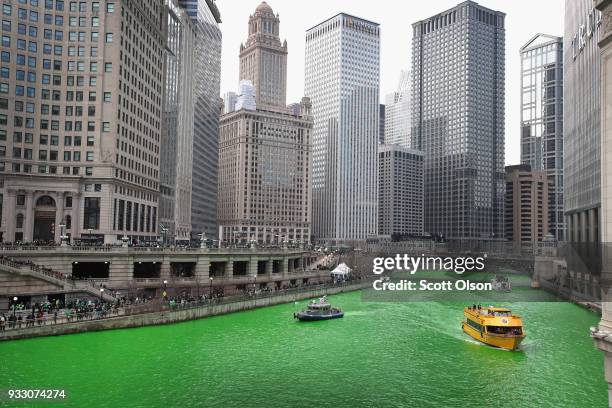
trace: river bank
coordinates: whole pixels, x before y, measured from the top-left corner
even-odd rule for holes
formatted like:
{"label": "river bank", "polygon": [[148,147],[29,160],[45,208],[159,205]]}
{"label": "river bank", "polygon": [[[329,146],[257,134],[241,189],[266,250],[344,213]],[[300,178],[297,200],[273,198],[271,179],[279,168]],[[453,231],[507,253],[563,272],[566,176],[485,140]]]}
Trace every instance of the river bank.
{"label": "river bank", "polygon": [[147,313],[132,314],[93,320],[77,321],[10,330],[0,333],[0,341],[16,340],[37,337],[50,336],[107,330],[169,324],[231,313],[297,301],[310,298],[318,297],[363,289],[371,284],[368,280],[354,283],[302,289],[248,299],[186,308],[178,308],[174,310],[166,310]]}

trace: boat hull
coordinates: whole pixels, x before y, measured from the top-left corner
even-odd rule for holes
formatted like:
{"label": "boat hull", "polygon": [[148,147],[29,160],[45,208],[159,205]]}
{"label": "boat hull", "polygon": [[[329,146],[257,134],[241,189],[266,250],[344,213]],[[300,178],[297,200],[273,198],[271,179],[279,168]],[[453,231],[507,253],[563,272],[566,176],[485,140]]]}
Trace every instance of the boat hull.
{"label": "boat hull", "polygon": [[464,332],[472,337],[472,338],[490,346],[513,351],[516,350],[524,338],[524,335],[518,336],[504,336],[496,335],[478,331],[469,325],[462,321],[462,328]]}
{"label": "boat hull", "polygon": [[315,321],[328,320],[337,318],[341,318],[345,315],[344,314],[343,312],[334,313],[318,315],[309,314],[301,312],[300,312],[296,314],[296,318],[300,321]]}

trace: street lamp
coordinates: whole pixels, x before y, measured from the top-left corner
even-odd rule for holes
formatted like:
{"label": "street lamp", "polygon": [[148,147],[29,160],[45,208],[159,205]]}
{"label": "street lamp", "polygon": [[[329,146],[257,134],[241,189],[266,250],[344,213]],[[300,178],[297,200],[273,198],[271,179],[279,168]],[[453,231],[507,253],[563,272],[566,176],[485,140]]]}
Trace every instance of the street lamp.
{"label": "street lamp", "polygon": [[163,282],[164,288],[162,296],[164,299],[165,301],[167,297],[167,280],[164,280]]}
{"label": "street lamp", "polygon": [[18,298],[18,297],[14,296],[16,297],[13,297],[13,316],[17,315],[16,314],[16,306]]}
{"label": "street lamp", "polygon": [[210,295],[212,299],[213,287],[213,276],[211,276],[209,277],[210,281]]}
{"label": "street lamp", "polygon": [[103,301],[104,288],[100,288],[100,297],[102,303]]}
{"label": "street lamp", "polygon": [[65,235],[65,230],[66,224],[62,222],[62,223],[59,224],[60,230],[60,244],[61,246],[65,246],[66,245],[65,240],[66,236]]}

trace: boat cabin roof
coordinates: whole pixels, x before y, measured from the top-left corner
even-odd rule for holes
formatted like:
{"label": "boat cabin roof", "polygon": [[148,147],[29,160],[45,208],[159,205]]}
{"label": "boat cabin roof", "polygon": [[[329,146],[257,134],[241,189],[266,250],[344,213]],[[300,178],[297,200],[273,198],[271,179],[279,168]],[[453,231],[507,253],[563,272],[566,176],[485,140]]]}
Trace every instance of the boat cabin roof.
{"label": "boat cabin roof", "polygon": [[499,312],[510,312],[511,310],[507,308],[495,307],[484,307],[481,309],[488,310]]}
{"label": "boat cabin roof", "polygon": [[321,309],[330,308],[331,306],[331,304],[327,303],[310,303],[308,306],[309,308],[314,309]]}

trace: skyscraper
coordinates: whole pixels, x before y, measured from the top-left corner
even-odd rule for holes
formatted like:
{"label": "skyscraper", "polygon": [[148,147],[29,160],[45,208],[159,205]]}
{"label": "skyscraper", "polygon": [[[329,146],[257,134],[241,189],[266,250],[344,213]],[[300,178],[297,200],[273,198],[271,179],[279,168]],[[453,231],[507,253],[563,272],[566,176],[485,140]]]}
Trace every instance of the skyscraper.
{"label": "skyscraper", "polygon": [[[601,134],[600,130],[601,118],[600,89],[600,51],[598,44],[600,33],[601,13],[593,8],[593,2],[589,0],[565,0],[565,22],[563,62],[564,78],[564,106],[563,110],[564,122],[564,191],[565,213],[567,225],[567,242],[596,243],[601,241],[599,231],[601,200],[601,147]],[[591,254],[584,259],[593,258]]]}
{"label": "skyscraper", "polygon": [[520,49],[521,59],[521,163],[530,165],[532,171],[545,171],[550,179],[549,204],[549,213],[548,231],[544,231],[544,235],[551,233],[558,240],[564,240],[563,184],[563,38],[538,33]]}
{"label": "skyscraper", "polygon": [[3,201],[1,230],[3,241],[59,241],[61,236],[114,243],[124,235],[135,240],[155,240],[157,236],[160,174],[160,146],[165,73],[163,69],[165,55],[164,2],[160,0],[125,2],[5,2],[3,9],[2,77],[0,82],[0,191]]}
{"label": "skyscraper", "polygon": [[306,31],[305,82],[305,92],[312,100],[314,121],[313,134],[313,235],[318,240],[339,242],[344,241],[364,240],[370,235],[377,235],[377,165],[377,152],[379,117],[379,84],[380,30],[378,24],[346,14],[341,13]]}
{"label": "skyscraper", "polygon": [[161,139],[160,178],[160,202],[159,206],[160,232],[166,242],[189,241],[191,233],[191,200],[193,161],[193,126],[194,122],[193,109],[193,49],[195,37],[191,20],[184,10],[178,7],[175,0],[168,0],[167,5],[166,20],[167,39],[163,126]]}
{"label": "skyscraper", "polygon": [[412,132],[414,147],[425,152],[424,172],[425,182],[425,232],[440,234],[452,239],[498,239],[503,237],[504,162],[504,112],[505,44],[504,13],[485,8],[472,1],[465,1],[450,9],[413,24],[412,71]]}
{"label": "skyscraper", "polygon": [[240,51],[240,67],[239,72],[240,80],[247,79],[252,81],[255,91],[255,98],[258,105],[262,107],[268,105],[286,107],[287,47],[286,40],[281,44],[279,34],[279,16],[274,14],[271,7],[264,1],[256,9],[254,14],[250,16],[248,26],[248,37],[245,44],[241,44]]}
{"label": "skyscraper", "polygon": [[378,141],[379,139],[379,144],[383,144],[385,139],[385,116],[386,108],[384,104],[380,104],[379,107],[379,136]]}
{"label": "skyscraper", "polygon": [[219,12],[213,0],[179,0],[179,4],[185,9],[192,20],[195,32],[193,73],[194,123],[191,219],[192,227],[192,236],[196,236],[204,232],[209,236],[216,236],[218,232],[216,220],[217,204],[218,155],[219,139],[219,107],[221,56],[221,31],[218,25],[221,21]]}
{"label": "skyscraper", "polygon": [[280,21],[278,16],[266,2],[262,2],[249,20],[249,35],[246,46],[240,47],[240,88],[234,109],[221,117],[220,128],[220,147],[219,194],[218,217],[222,240],[235,243],[253,241],[264,243],[279,243],[289,241],[305,243],[310,241],[311,213],[310,199],[312,118],[310,100],[304,97],[299,104],[285,105],[287,48],[286,43],[280,46],[279,29]]}
{"label": "skyscraper", "polygon": [[549,215],[549,196],[553,181],[548,176],[547,172],[542,170],[532,170],[529,164],[506,166],[505,216],[505,238],[517,244],[541,241],[548,235]]}
{"label": "skyscraper", "polygon": [[409,71],[401,71],[400,78],[398,85],[397,90],[392,93],[386,95],[385,103],[386,107],[385,118],[385,143],[398,145],[407,148],[412,148],[411,137],[411,131],[410,76]]}
{"label": "skyscraper", "polygon": [[394,144],[379,145],[379,222],[379,235],[392,235],[403,238],[410,236],[423,236],[423,153],[419,151],[405,148]]}

